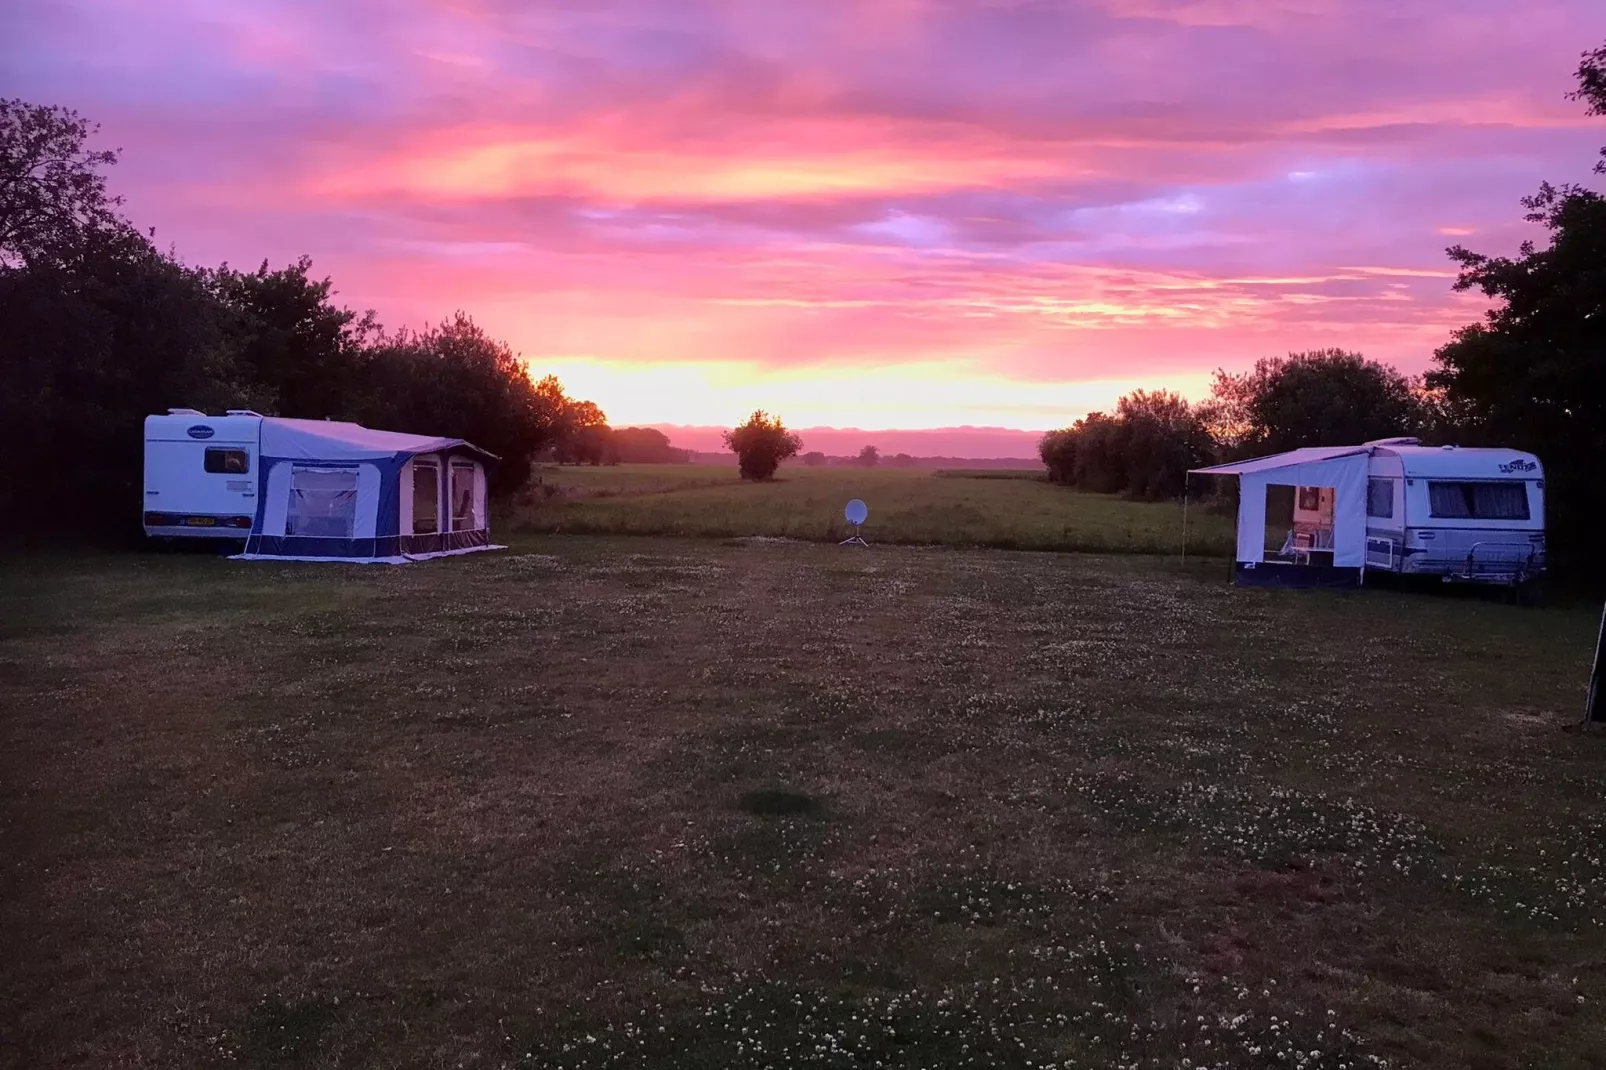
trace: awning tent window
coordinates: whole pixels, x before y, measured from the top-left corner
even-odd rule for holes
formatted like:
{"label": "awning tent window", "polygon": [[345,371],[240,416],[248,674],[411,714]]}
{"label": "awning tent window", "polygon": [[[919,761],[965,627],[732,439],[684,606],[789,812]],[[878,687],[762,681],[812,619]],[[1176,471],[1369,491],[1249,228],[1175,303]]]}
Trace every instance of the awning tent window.
{"label": "awning tent window", "polygon": [[454,462],[451,466],[452,531],[475,530],[481,526],[476,515],[475,500],[475,466],[471,463]]}
{"label": "awning tent window", "polygon": [[439,466],[432,462],[414,461],[412,468],[412,534],[432,534],[440,531],[439,518]]}
{"label": "awning tent window", "polygon": [[349,539],[353,537],[356,515],[358,476],[356,469],[329,469],[296,467],[293,472],[286,516],[286,534],[290,536]]}

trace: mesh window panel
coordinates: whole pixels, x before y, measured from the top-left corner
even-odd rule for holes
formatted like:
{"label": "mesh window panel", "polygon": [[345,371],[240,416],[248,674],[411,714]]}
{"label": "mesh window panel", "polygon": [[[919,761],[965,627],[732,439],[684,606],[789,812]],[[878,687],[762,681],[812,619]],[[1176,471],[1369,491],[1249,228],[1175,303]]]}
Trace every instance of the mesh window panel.
{"label": "mesh window panel", "polygon": [[296,469],[293,474],[286,526],[286,535],[331,538],[352,538],[355,524],[357,488],[357,475],[356,471],[336,470]]}
{"label": "mesh window panel", "polygon": [[438,485],[439,471],[438,466],[415,463],[413,469],[413,534],[432,534],[439,531]]}
{"label": "mesh window panel", "polygon": [[451,473],[452,531],[474,530],[480,526],[476,522],[474,504],[474,470],[472,465],[452,465]]}

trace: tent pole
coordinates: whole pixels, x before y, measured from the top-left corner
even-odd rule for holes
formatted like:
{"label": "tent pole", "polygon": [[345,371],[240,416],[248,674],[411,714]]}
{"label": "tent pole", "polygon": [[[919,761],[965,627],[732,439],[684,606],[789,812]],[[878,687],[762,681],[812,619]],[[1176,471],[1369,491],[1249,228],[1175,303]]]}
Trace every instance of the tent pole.
{"label": "tent pole", "polygon": [[1185,569],[1186,564],[1188,504],[1189,494],[1189,481],[1192,473],[1185,473],[1184,498],[1183,504],[1181,566]]}

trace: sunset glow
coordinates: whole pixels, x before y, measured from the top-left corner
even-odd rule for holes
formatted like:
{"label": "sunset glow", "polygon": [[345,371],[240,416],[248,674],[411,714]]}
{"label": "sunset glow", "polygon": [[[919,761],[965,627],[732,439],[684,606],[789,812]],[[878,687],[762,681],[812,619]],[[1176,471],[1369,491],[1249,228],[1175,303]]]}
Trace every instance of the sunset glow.
{"label": "sunset glow", "polygon": [[616,423],[727,424],[762,406],[795,424],[898,428],[980,425],[1039,429],[1062,425],[1138,386],[1206,394],[1212,370],[1291,350],[1341,345],[1419,372],[1452,328],[1478,315],[1479,300],[1452,292],[1446,244],[1510,253],[1530,233],[1517,200],[1542,181],[1584,181],[1606,130],[1565,98],[1579,51],[1606,39],[1606,8],[1594,0],[1403,4],[1392,0],[875,0],[524,3],[511,0],[240,0],[21,0],[0,10],[10,95],[77,108],[102,124],[102,143],[124,149],[112,179],[130,217],[191,263],[283,263],[307,252],[351,307],[374,308],[388,326],[420,326],[462,308],[577,396],[595,399]]}

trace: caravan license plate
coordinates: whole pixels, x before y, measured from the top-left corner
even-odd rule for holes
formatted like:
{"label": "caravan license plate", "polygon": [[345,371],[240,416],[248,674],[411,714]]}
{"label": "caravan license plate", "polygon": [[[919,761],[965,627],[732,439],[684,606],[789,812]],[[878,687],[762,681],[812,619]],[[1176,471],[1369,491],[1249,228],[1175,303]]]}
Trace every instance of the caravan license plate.
{"label": "caravan license plate", "polygon": [[187,526],[214,526],[216,522],[215,518],[209,517],[190,517],[186,519]]}

